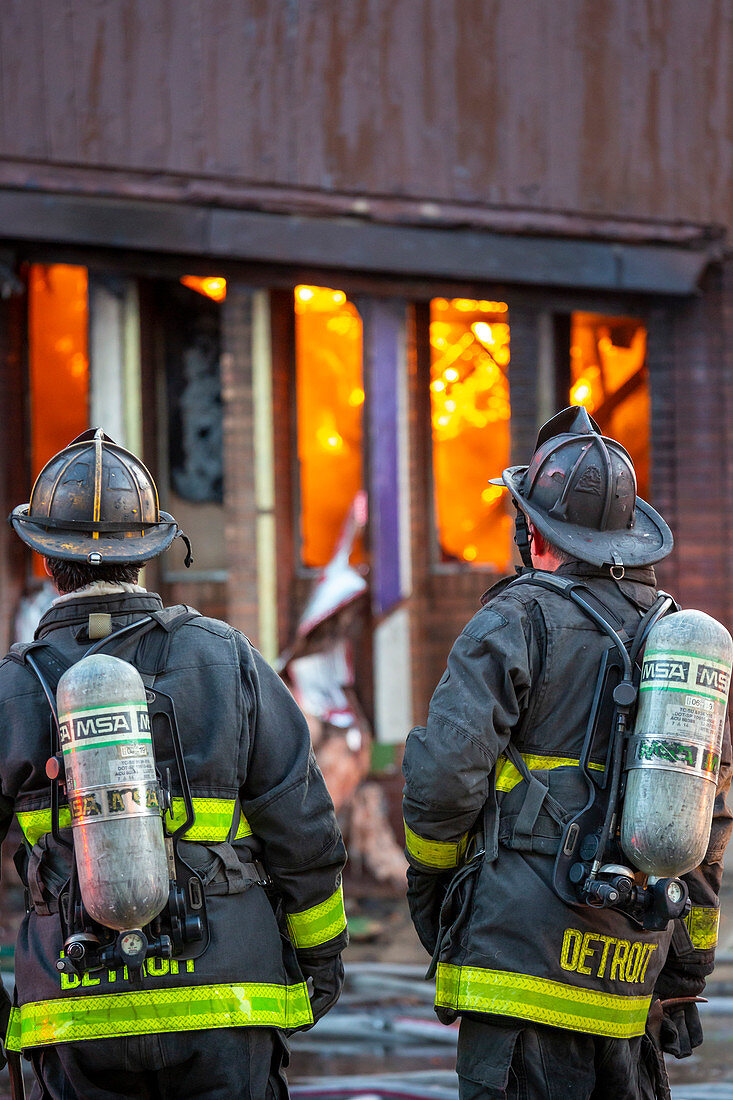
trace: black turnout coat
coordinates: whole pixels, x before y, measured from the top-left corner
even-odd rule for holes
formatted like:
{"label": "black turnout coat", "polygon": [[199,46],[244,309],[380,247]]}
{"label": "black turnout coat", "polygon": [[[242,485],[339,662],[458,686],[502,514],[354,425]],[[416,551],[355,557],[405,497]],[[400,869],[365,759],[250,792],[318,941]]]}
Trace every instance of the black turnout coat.
{"label": "black turnout coat", "polygon": [[[158,622],[148,634],[109,651],[137,666],[149,691],[165,693],[174,699],[196,817],[181,843],[188,861],[198,867],[206,883],[210,944],[204,954],[193,960],[148,959],[141,988],[132,987],[121,969],[107,969],[80,975],[60,973],[55,966],[64,946],[57,898],[69,875],[69,854],[51,836],[50,786],[44,770],[49,754],[49,707],[38,682],[16,647],[0,665],[0,708],[4,719],[0,750],[0,833],[4,838],[15,813],[25,836],[25,869],[30,909],[21,927],[16,950],[17,1005],[11,1016],[7,1046],[17,1049],[81,1040],[161,1032],[256,1026],[290,1029],[311,1024],[312,1014],[299,959],[327,958],[339,953],[347,940],[340,877],[346,854],[325,784],[312,754],[307,724],[289,692],[245,636],[225,623],[183,608],[164,610],[157,594],[140,591],[75,597],[58,602],[43,616],[36,638],[57,648],[68,661],[78,660],[89,646],[89,613],[108,613],[114,630],[151,615]],[[185,820],[181,787],[170,736],[153,721],[153,740],[159,774],[172,776],[173,810],[166,818],[168,832]],[[262,863],[273,882],[266,890],[246,869]],[[68,806],[61,804],[61,826],[70,823]]]}
{"label": "black turnout coat", "polygon": [[[577,766],[601,658],[610,641],[570,600],[527,582],[502,581],[485,595],[482,606],[455,641],[446,670],[431,699],[426,727],[415,728],[408,738],[404,760],[404,810],[413,918],[423,941],[437,961],[436,1011],[446,1022],[462,1012],[510,1021],[525,1020],[608,1037],[629,1038],[643,1033],[655,984],[667,996],[700,992],[713,965],[723,854],[732,827],[724,799],[731,780],[731,747],[727,720],[709,847],[702,866],[685,876],[693,908],[662,931],[646,931],[619,910],[566,905],[552,889],[552,874],[561,829],[543,802],[504,753],[510,742],[520,752],[529,771],[561,806],[574,813],[584,806],[588,791]],[[658,594],[653,568],[628,569],[620,581],[590,565],[573,563],[561,566],[557,574],[582,581],[608,610],[613,623],[630,637]],[[601,743],[590,767],[604,768],[606,745]],[[437,914],[444,900],[439,934]]]}

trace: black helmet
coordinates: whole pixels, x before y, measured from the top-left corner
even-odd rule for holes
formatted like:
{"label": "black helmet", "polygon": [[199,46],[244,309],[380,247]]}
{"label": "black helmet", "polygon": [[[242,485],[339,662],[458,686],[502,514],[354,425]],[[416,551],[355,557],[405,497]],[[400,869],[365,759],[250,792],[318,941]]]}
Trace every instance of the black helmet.
{"label": "black helmet", "polygon": [[[179,535],[188,543],[173,517],[159,510],[157,489],[150,473],[139,459],[106,436],[101,429],[90,429],[80,435],[48,462],[36,479],[29,503],[16,507],[8,519],[21,539],[44,557],[99,565],[103,563],[131,564],[141,563],[163,553]],[[190,564],[190,547],[185,564]]]}
{"label": "black helmet", "polygon": [[652,564],[666,557],[673,548],[673,534],[660,514],[636,495],[636,476],[631,458],[621,444],[602,435],[599,427],[583,407],[573,406],[555,415],[541,428],[529,466],[509,467],[493,484],[503,484],[510,490],[516,505],[550,542],[575,558],[599,566],[636,566]]}

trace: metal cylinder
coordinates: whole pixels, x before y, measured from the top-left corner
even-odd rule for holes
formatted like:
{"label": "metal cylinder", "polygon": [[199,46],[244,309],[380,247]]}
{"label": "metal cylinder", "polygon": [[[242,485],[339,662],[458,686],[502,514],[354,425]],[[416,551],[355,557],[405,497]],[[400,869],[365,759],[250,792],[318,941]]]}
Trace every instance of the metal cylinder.
{"label": "metal cylinder", "polygon": [[143,927],[162,911],[169,895],[169,876],[145,687],[137,670],[127,662],[106,654],[94,654],[81,659],[63,674],[56,689],[61,741],[81,896],[88,914],[102,926],[121,931]]}
{"label": "metal cylinder", "polygon": [[627,778],[621,822],[621,845],[631,862],[643,872],[660,877],[681,875],[701,864],[709,839],[733,656],[733,640],[721,623],[700,611],[686,610],[664,617],[651,630],[644,650],[637,715],[626,758]]}

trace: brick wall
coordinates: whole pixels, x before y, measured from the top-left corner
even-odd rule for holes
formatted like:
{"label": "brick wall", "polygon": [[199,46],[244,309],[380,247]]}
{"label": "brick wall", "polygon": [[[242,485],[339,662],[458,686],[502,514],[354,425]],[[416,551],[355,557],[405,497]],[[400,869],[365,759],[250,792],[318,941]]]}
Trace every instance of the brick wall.
{"label": "brick wall", "polygon": [[687,301],[654,308],[649,315],[649,362],[652,391],[652,501],[672,527],[676,542],[672,556],[657,568],[660,585],[668,587],[684,606],[698,608],[731,623],[731,594],[729,544],[731,496],[731,428],[729,422],[733,391],[731,387],[731,322],[733,318],[733,291],[729,262],[726,268],[717,265],[708,272],[699,295]]}

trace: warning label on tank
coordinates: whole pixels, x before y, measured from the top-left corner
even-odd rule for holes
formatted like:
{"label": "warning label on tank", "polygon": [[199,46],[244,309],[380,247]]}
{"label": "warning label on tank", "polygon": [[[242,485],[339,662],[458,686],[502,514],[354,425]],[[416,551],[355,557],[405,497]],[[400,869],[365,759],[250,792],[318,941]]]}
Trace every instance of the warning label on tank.
{"label": "warning label on tank", "polygon": [[110,787],[79,792],[69,797],[72,825],[81,825],[94,821],[160,815],[159,791],[156,783],[138,783],[134,785]]}
{"label": "warning label on tank", "polygon": [[152,756],[147,754],[145,759],[139,757],[131,759],[113,760],[109,762],[109,782],[113,785],[154,781],[156,777]]}
{"label": "warning label on tank", "polygon": [[102,743],[108,744],[139,739],[139,733],[150,734],[150,719],[145,703],[112,708],[108,707],[77,711],[60,716],[60,738],[62,749],[67,750],[71,748],[77,750],[84,747],[96,747]]}

